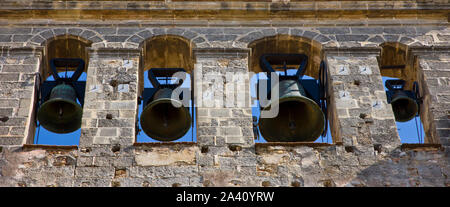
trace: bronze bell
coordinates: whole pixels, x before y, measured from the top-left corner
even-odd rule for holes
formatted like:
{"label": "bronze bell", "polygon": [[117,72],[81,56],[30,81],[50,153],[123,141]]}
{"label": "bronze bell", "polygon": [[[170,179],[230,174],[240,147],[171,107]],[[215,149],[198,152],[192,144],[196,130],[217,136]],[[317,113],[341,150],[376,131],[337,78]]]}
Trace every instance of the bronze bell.
{"label": "bronze bell", "polygon": [[[175,100],[171,98],[173,90],[169,88],[162,88],[155,92],[155,93],[143,110],[141,117],[140,123],[143,130],[148,136],[154,139],[161,141],[172,141],[180,138],[187,133],[190,128],[191,124],[191,117],[189,112],[189,108],[182,106],[182,102]],[[172,102],[176,105],[181,107],[176,107]]]}
{"label": "bronze bell", "polygon": [[394,114],[396,122],[406,122],[412,119],[417,115],[419,108],[416,98],[416,94],[412,91],[403,90],[406,83],[406,81],[398,79],[393,80],[386,80],[385,85],[387,89],[386,94],[388,99],[388,103],[390,103],[392,107]]}
{"label": "bronze bell", "polygon": [[414,118],[416,115],[418,111],[418,105],[416,101],[405,93],[405,91],[400,90],[396,90],[392,96],[392,98],[391,103],[395,118],[396,122],[406,122]]}
{"label": "bronze bell", "polygon": [[40,106],[37,113],[37,118],[40,124],[46,129],[52,132],[57,133],[69,133],[75,131],[81,127],[82,112],[82,108],[77,102],[77,97],[75,89],[70,85],[62,83],[54,87],[51,91],[49,99]]}
{"label": "bronze bell", "polygon": [[270,101],[269,105],[262,107],[262,110],[268,110],[271,104],[279,105],[279,112],[277,116],[273,118],[260,118],[259,127],[262,136],[269,142],[300,142],[315,141],[320,136],[324,129],[325,118],[321,109],[316,102],[306,96],[306,93],[302,85],[296,80],[283,80],[279,82],[279,99]]}

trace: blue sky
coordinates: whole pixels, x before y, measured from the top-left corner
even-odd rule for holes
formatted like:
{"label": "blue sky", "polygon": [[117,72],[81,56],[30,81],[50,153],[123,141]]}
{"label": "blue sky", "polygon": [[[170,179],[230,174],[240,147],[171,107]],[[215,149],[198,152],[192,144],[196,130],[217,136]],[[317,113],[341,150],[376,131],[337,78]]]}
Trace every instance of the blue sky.
{"label": "blue sky", "polygon": [[[58,134],[47,131],[45,128],[41,127],[36,129],[35,138],[35,144],[56,145],[79,145],[80,130],[66,134]],[[397,122],[397,127],[402,143],[418,143],[418,135],[416,125],[416,120],[414,119],[407,122]],[[196,125],[194,120],[194,126],[186,133],[187,134],[175,142],[185,142],[196,141]],[[137,142],[158,142],[149,137],[142,131],[137,136]],[[314,142],[323,142],[332,143],[332,138],[329,129],[326,137],[320,137]],[[251,78],[252,85],[251,90],[252,97],[256,95],[254,83],[256,83],[256,75]],[[147,77],[147,70],[144,75],[144,87],[153,87]],[[255,116],[259,117],[259,107],[252,107],[252,111]],[[189,87],[190,83],[189,77],[188,80],[184,82],[182,87]],[[86,81],[86,73],[83,73],[79,79],[81,81]],[[266,142],[261,135],[259,139],[254,141],[258,143]],[[421,122],[420,117],[417,117],[417,122],[420,128],[421,126]],[[139,107],[139,116],[143,109],[143,103]],[[387,80],[396,78],[383,77],[383,83]],[[304,79],[312,79],[308,76],[304,76]],[[68,72],[68,76],[72,76],[72,72]],[[422,127],[422,138],[424,137],[424,132]],[[62,78],[66,73],[60,73]],[[48,80],[54,80],[51,75]]]}

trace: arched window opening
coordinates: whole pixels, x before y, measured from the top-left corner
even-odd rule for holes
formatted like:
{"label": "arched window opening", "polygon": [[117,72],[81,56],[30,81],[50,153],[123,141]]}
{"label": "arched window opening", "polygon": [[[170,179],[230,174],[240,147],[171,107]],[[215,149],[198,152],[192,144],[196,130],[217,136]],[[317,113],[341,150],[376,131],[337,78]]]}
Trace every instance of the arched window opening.
{"label": "arched window opening", "polygon": [[[70,132],[64,133],[56,133],[52,131],[47,129],[43,126],[41,124],[39,120],[36,120],[38,127],[36,131],[34,140],[34,144],[57,145],[78,145],[80,136],[80,130],[78,126],[76,130]],[[73,76],[74,71],[69,71],[65,72],[58,72],[59,77],[64,77],[64,78]],[[86,81],[86,72],[82,72],[78,79],[81,83]],[[79,99],[77,98],[75,101],[78,106],[82,106],[83,98]],[[53,76],[50,76],[44,81],[49,82],[54,82],[55,80]],[[80,86],[81,90],[84,90],[84,86]],[[38,104],[41,106],[44,102],[41,98],[43,102]],[[74,123],[70,126],[76,126]],[[73,107],[77,107],[77,106],[73,104]],[[44,111],[40,113],[45,113]],[[51,108],[53,107],[48,107]]]}
{"label": "arched window opening", "polygon": [[45,59],[44,66],[41,72],[39,87],[38,88],[37,101],[35,109],[35,119],[36,129],[33,144],[59,145],[79,145],[80,132],[86,82],[87,55],[86,48],[91,44],[76,37],[68,36],[60,36],[48,42],[46,46],[44,55]]}
{"label": "arched window opening", "polygon": [[424,125],[422,120],[427,117],[423,116],[424,112],[421,89],[422,83],[419,79],[419,73],[413,63],[413,59],[409,54],[407,46],[399,43],[384,43],[382,46],[382,50],[379,59],[380,70],[384,87],[386,91],[387,102],[391,105],[394,115],[400,139],[402,143],[426,143],[426,126]]}
{"label": "arched window opening", "polygon": [[[43,80],[52,75],[50,64],[50,60],[57,58],[81,58],[84,62],[84,67],[82,71],[86,72],[89,62],[89,58],[88,54],[87,49],[92,43],[79,37],[70,35],[64,35],[62,36],[58,36],[51,40],[47,41],[48,42],[45,48],[45,60],[43,69],[42,73],[43,75]],[[57,67],[57,72],[65,72],[66,68],[64,67]],[[73,72],[76,68],[74,67],[69,67],[68,70]]]}
{"label": "arched window opening", "polygon": [[[331,106],[326,106],[329,101],[328,72],[325,62],[321,61],[321,48],[320,44],[304,38],[281,35],[280,36],[270,37],[255,41],[248,46],[252,49],[252,56],[249,64],[252,71],[257,73],[251,77],[251,94],[253,99],[252,114],[253,112],[254,131],[256,142],[314,142],[333,143],[332,134],[328,120],[329,115],[333,111]],[[278,113],[269,117],[264,117],[263,112],[269,110],[274,106],[279,108]],[[272,85],[273,78],[278,79],[278,99],[272,96],[275,89]],[[261,86],[267,84],[267,93]]]}
{"label": "arched window opening", "polygon": [[193,90],[190,71],[191,73],[193,66],[192,45],[187,41],[180,37],[167,35],[152,38],[144,43],[143,47],[140,82],[141,94],[138,112],[138,119],[137,123],[138,131],[136,139],[137,142],[192,142],[196,141],[196,115],[192,97],[193,97]]}

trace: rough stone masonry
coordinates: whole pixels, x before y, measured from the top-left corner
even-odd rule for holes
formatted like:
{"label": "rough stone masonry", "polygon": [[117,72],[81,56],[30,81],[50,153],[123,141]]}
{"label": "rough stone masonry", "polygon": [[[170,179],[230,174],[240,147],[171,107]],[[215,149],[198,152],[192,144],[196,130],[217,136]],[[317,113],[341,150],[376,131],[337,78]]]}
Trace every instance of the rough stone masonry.
{"label": "rough stone masonry", "polygon": [[[414,0],[375,1],[275,0],[246,1],[242,0],[216,1],[211,2],[182,0],[128,1],[67,1],[39,0],[22,1],[4,0],[0,2],[0,186],[296,186],[450,186],[450,55],[449,2],[445,0],[428,1]],[[169,60],[184,59],[180,63],[191,71],[202,69],[202,73],[193,75],[194,80],[203,80],[194,86],[194,93],[203,88],[202,96],[206,102],[221,101],[207,94],[221,94],[225,97],[234,95],[225,91],[234,84],[244,84],[236,90],[248,96],[250,90],[248,73],[259,72],[257,55],[263,52],[304,52],[309,58],[307,74],[317,79],[318,64],[323,59],[328,65],[329,120],[333,143],[255,143],[251,108],[230,104],[223,106],[205,104],[196,108],[197,137],[195,142],[175,142],[137,143],[136,138],[137,111],[143,84],[143,72],[152,64],[167,65]],[[65,55],[58,42],[80,43],[70,51],[65,51],[70,56],[76,48],[88,64],[80,143],[76,146],[33,145],[35,129],[35,109],[40,77],[48,77],[48,58]],[[423,100],[420,114],[426,135],[424,144],[402,144],[398,134],[392,109],[387,100],[381,77],[390,75],[419,83]],[[402,73],[384,69],[385,63],[400,63],[406,66]],[[230,80],[226,78],[226,72],[240,72],[243,78]],[[212,71],[216,73],[216,78],[207,75]]]}

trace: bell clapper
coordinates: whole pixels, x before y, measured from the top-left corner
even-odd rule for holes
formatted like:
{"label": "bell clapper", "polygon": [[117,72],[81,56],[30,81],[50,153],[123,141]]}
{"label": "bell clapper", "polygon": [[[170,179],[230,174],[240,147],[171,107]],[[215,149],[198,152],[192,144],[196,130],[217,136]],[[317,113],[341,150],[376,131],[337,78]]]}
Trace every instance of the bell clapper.
{"label": "bell clapper", "polygon": [[59,107],[59,117],[61,118],[63,115],[63,109],[61,105]]}
{"label": "bell clapper", "polygon": [[289,128],[291,131],[292,132],[294,132],[296,128],[295,120],[293,119],[292,114],[290,109],[289,111],[289,115],[288,122],[289,120],[288,124]]}

